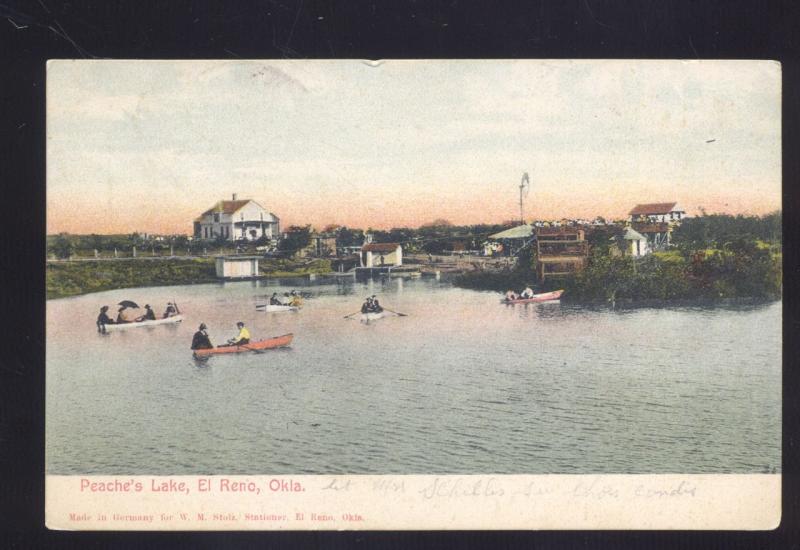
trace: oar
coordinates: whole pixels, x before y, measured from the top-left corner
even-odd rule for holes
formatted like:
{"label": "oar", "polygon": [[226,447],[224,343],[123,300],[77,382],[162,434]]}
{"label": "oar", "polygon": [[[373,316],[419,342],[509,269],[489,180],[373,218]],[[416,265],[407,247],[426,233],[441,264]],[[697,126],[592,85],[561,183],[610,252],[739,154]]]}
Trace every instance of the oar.
{"label": "oar", "polygon": [[398,312],[395,311],[384,307],[383,309],[387,311],[391,312],[399,316],[408,316],[407,314]]}
{"label": "oar", "polygon": [[361,313],[360,309],[359,311],[353,313],[345,316],[342,318],[346,318],[345,319],[353,316],[354,315]]}

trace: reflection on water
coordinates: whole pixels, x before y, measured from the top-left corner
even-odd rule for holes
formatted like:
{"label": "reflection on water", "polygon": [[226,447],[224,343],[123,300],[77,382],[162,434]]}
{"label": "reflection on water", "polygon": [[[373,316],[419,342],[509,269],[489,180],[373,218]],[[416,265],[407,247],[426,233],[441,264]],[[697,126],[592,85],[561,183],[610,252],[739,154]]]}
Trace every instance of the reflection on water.
{"label": "reflection on water", "polygon": [[[60,474],[365,473],[643,473],[760,472],[780,469],[781,327],[780,303],[742,308],[686,308],[615,311],[564,306],[554,303],[506,306],[497,294],[460,289],[435,281],[323,279],[313,282],[269,281],[121,290],[47,302],[47,472]],[[157,311],[174,298],[188,320],[180,324],[97,334],[93,322],[101,305],[113,305],[123,299],[152,304]],[[235,335],[237,320],[245,321],[254,338],[295,333],[292,348],[194,361],[188,348],[198,324],[205,321],[215,344]],[[253,307],[275,291],[281,294],[295,288],[309,296],[301,312],[263,313]],[[409,315],[364,324],[344,317],[359,310],[363,298],[376,293],[386,307]]]}

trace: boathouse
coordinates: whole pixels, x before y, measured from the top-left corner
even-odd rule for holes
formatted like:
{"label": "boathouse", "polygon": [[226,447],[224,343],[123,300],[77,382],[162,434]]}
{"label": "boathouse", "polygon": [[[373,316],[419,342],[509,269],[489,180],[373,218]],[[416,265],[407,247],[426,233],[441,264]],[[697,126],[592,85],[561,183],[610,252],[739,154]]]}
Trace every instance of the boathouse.
{"label": "boathouse", "polygon": [[373,268],[394,267],[401,266],[403,261],[402,252],[402,246],[397,243],[371,243],[362,245],[360,263],[363,268]]}
{"label": "boathouse", "polygon": [[537,263],[537,276],[542,283],[548,277],[572,275],[585,268],[588,262],[588,244],[585,239],[583,228],[563,227],[542,227],[536,229]]}
{"label": "boathouse", "polygon": [[238,256],[219,256],[215,258],[216,276],[221,279],[232,280],[254,279],[259,276],[259,256]]}

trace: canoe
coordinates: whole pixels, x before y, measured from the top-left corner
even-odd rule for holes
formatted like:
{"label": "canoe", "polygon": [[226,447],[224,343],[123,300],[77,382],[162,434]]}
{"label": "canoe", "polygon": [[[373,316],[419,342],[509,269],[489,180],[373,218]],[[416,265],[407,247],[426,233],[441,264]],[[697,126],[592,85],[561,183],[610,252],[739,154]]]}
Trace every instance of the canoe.
{"label": "canoe", "polygon": [[533,297],[524,299],[506,300],[507,299],[502,300],[502,303],[511,304],[519,304],[539,302],[549,301],[554,300],[559,300],[564,291],[562,290],[558,290],[550,292],[538,294],[534,294]]}
{"label": "canoe", "polygon": [[298,306],[282,305],[258,304],[256,306],[257,309],[262,310],[266,312],[274,312],[293,311],[297,311],[300,309]]}
{"label": "canoe", "polygon": [[110,324],[104,325],[105,332],[108,332],[132,328],[153,326],[178,323],[184,320],[183,315],[178,315],[165,318],[145,321],[116,324]]}
{"label": "canoe", "polygon": [[364,322],[374,321],[390,315],[391,313],[384,310],[384,311],[379,312],[361,313],[361,320]]}
{"label": "canoe", "polygon": [[288,346],[290,345],[293,339],[293,333],[252,342],[241,346],[226,346],[208,349],[202,349],[194,350],[195,357],[204,357],[213,355],[259,351],[264,350]]}

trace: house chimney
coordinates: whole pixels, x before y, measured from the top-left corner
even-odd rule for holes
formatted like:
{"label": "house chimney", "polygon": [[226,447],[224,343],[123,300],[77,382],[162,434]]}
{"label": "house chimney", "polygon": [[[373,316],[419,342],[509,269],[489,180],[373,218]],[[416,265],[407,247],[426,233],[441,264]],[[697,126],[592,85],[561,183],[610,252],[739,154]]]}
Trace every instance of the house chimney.
{"label": "house chimney", "polygon": [[232,195],[232,200],[235,201],[237,200],[237,195],[238,194],[234,193]]}

